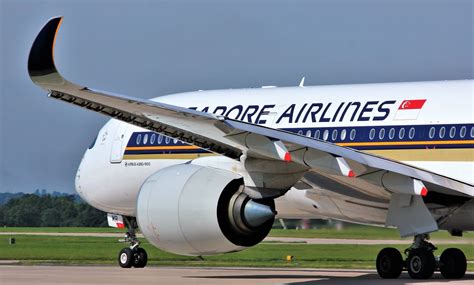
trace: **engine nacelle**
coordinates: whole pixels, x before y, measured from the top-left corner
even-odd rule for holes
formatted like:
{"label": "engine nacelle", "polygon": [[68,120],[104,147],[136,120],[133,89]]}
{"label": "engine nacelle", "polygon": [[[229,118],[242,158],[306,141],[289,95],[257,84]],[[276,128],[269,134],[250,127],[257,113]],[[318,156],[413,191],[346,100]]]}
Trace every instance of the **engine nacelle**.
{"label": "engine nacelle", "polygon": [[273,225],[275,214],[275,208],[273,199],[252,200],[243,192],[244,186],[242,177],[229,171],[190,164],[181,164],[161,169],[149,177],[142,186],[137,201],[137,220],[141,230],[147,240],[154,245],[166,251],[178,254],[199,256],[238,251],[257,244],[265,238]]}

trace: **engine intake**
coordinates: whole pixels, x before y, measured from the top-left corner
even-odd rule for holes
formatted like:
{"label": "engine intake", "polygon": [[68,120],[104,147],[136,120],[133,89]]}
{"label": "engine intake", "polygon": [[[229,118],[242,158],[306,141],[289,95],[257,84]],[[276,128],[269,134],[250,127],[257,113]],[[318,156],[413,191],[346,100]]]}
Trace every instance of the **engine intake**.
{"label": "engine intake", "polygon": [[267,236],[273,224],[275,215],[275,208],[273,199],[253,200],[243,192],[244,186],[243,179],[237,174],[224,170],[190,164],[185,164],[168,167],[158,171],[149,177],[142,186],[137,201],[137,218],[140,228],[146,239],[156,246],[166,251],[184,255],[209,255],[242,250],[259,243]]}

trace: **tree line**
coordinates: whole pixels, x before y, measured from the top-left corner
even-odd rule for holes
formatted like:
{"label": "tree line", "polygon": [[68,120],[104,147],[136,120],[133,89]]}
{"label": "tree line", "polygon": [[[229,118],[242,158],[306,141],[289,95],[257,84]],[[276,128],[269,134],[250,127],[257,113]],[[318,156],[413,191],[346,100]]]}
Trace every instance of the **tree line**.
{"label": "tree line", "polygon": [[96,227],[107,226],[107,222],[106,213],[98,210],[81,201],[77,201],[76,196],[73,195],[57,197],[49,195],[40,196],[32,194],[25,194],[23,196],[9,200],[6,204],[0,206],[0,226],[23,227],[67,227],[71,226],[78,227]]}

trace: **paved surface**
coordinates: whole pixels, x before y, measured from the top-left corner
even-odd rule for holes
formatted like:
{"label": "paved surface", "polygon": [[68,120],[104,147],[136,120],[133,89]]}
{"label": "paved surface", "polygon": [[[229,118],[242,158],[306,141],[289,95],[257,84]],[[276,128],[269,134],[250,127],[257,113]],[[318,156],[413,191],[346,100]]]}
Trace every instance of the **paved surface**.
{"label": "paved surface", "polygon": [[[368,245],[380,245],[411,244],[413,240],[409,239],[390,240],[362,239],[338,239],[318,238],[314,238],[272,237],[268,237],[263,240],[268,242],[289,243],[323,244],[345,244]],[[21,235],[56,236],[73,236],[96,237],[110,237],[123,238],[125,234],[119,233],[55,233],[33,232],[0,232],[0,235],[11,235],[9,236]],[[435,244],[474,244],[474,239],[458,238],[454,238],[452,239],[438,240],[434,239],[430,241]],[[143,238],[143,234],[137,234],[138,238]]]}
{"label": "paved surface", "polygon": [[[274,237],[267,237],[264,241],[280,242],[287,243],[295,243],[320,244],[343,244],[366,245],[383,245],[410,244],[413,242],[412,239],[388,240],[362,239],[339,239],[317,238],[296,238]],[[456,238],[454,239],[438,240],[434,239],[429,241],[435,244],[474,244],[474,240],[470,239],[460,239]]]}
{"label": "paved surface", "polygon": [[[0,265],[0,284],[4,285],[57,284],[73,284],[77,285],[84,284],[112,284],[116,285],[125,284],[224,284],[321,284],[443,284],[447,282],[437,273],[431,280],[417,281],[411,280],[405,273],[397,280],[381,280],[374,271],[364,270],[342,270],[288,269],[225,268],[188,268],[148,267],[144,269],[122,269],[118,267],[105,266],[20,266]],[[463,280],[448,281],[450,285],[455,284],[474,284],[474,273],[470,273]]]}

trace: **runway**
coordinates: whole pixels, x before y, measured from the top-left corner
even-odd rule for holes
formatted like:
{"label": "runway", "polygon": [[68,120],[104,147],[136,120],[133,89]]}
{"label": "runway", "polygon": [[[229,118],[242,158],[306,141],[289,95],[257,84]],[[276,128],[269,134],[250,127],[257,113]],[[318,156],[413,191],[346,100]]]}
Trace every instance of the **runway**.
{"label": "runway", "polygon": [[[142,269],[124,269],[114,266],[22,266],[0,265],[0,284],[5,285],[56,284],[73,284],[77,285],[86,284],[116,285],[125,284],[214,284],[288,284],[382,284],[441,284],[445,284],[447,280],[443,279],[438,273],[430,280],[417,281],[410,279],[406,273],[396,280],[380,280],[375,271],[369,270],[310,269],[243,268],[195,268],[185,267],[181,268],[171,267],[149,267]],[[463,280],[449,281],[449,284],[473,284],[474,273],[470,273]]]}

